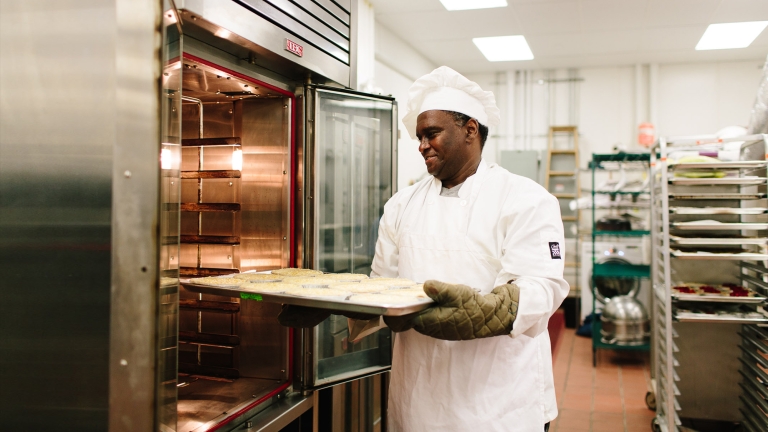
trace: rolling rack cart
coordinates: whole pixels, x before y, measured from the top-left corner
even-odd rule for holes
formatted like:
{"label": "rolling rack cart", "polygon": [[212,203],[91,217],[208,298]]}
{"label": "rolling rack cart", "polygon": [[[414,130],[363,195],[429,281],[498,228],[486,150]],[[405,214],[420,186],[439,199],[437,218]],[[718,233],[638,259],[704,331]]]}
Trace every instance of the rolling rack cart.
{"label": "rolling rack cart", "polygon": [[[607,194],[611,196],[612,202],[617,202],[609,209],[620,209],[635,208],[639,206],[632,203],[637,201],[638,196],[648,191],[640,191],[618,190],[609,192],[596,190],[595,183],[595,177],[596,171],[609,169],[608,165],[617,166],[629,165],[647,171],[649,167],[650,157],[649,153],[619,153],[617,154],[593,154],[590,164],[592,183],[591,193],[592,199],[592,272],[591,276],[592,310],[596,311],[597,301],[597,285],[594,281],[598,278],[637,279],[650,278],[650,265],[613,262],[599,262],[595,245],[600,239],[622,237],[640,237],[649,235],[650,231],[644,230],[614,231],[601,231],[597,229],[596,219],[597,207],[595,197],[601,194]],[[606,340],[602,332],[602,320],[594,319],[592,323],[592,342],[593,366],[596,366],[597,349],[639,351],[650,351],[650,344],[647,340],[641,343],[625,343],[613,340]],[[622,197],[631,197],[630,201],[623,200]]]}
{"label": "rolling rack cart", "polygon": [[[763,308],[768,294],[768,201],[766,197],[766,146],[768,135],[754,135],[723,140],[712,137],[661,138],[651,151],[652,205],[653,360],[656,413],[652,426],[655,431],[676,432],[683,426],[699,431],[717,431],[740,430],[755,432],[768,430],[768,318]],[[698,154],[723,156],[719,160],[690,157]]]}

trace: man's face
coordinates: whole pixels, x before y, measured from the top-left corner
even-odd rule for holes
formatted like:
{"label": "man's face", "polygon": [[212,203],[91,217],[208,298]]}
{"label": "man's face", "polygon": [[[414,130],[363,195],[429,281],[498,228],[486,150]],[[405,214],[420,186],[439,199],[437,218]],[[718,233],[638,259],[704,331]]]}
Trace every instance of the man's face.
{"label": "man's face", "polygon": [[419,142],[419,150],[425,160],[427,171],[439,180],[449,179],[456,175],[469,158],[470,147],[467,142],[467,135],[463,128],[457,125],[452,115],[440,110],[429,110],[418,115],[416,131]]}

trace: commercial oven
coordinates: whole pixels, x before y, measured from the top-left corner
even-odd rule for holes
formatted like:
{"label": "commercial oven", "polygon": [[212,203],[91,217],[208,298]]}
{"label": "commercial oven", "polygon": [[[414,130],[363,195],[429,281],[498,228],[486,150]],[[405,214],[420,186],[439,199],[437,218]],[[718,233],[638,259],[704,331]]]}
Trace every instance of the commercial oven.
{"label": "commercial oven", "polygon": [[[342,2],[263,2],[253,1],[180,1],[178,13],[182,30],[179,65],[170,67],[169,82],[180,81],[180,211],[178,263],[181,278],[297,266],[331,272],[369,273],[383,204],[393,194],[396,106],[392,98],[350,91],[352,8]],[[288,394],[312,391],[388,370],[391,359],[392,337],[387,329],[354,342],[349,341],[346,317],[333,316],[312,330],[290,330],[276,323],[280,305],[190,292],[181,287],[179,291],[179,317],[177,430],[217,430],[247,420]],[[269,50],[272,39],[281,40],[279,52]],[[382,404],[381,391],[366,404]]]}
{"label": "commercial oven", "polygon": [[[322,422],[337,430],[381,430],[386,383],[380,376],[391,364],[392,335],[387,330],[350,342],[345,318],[333,316],[313,329],[295,330],[278,325],[279,304],[188,292],[179,279],[294,266],[333,272],[369,273],[383,205],[394,192],[397,108],[394,98],[355,92],[356,1],[344,0],[191,0],[139,1],[111,0],[87,10],[73,3],[62,4],[60,13],[91,30],[94,16],[105,20],[100,39],[80,38],[77,45],[61,45],[58,56],[78,55],[92,62],[72,69],[95,76],[100,89],[71,88],[68,104],[44,105],[77,127],[58,138],[94,144],[67,148],[74,164],[65,166],[76,183],[62,183],[58,188],[71,191],[52,201],[29,206],[19,182],[30,178],[30,146],[16,144],[22,128],[5,121],[3,175],[3,271],[13,285],[32,277],[32,288],[54,282],[57,298],[67,298],[58,344],[44,343],[20,328],[49,321],[27,297],[19,297],[14,327],[3,345],[5,424],[35,429],[44,424],[34,413],[59,413],[67,430],[144,430],[177,431],[316,429]],[[56,96],[66,82],[46,80],[50,66],[16,50],[5,50],[4,63],[12,53],[27,84],[37,81],[34,92]],[[18,2],[1,11],[11,40],[42,39],[28,23],[41,13],[36,6]],[[14,92],[10,100],[23,112],[43,118],[40,107]],[[46,252],[53,246],[72,252],[70,262]],[[48,369],[57,371],[30,381],[38,390],[28,389],[21,376],[35,376]],[[78,33],[77,27],[51,27],[50,34]],[[111,94],[85,112],[78,103],[98,101],[96,94]],[[73,274],[77,282],[58,283],[55,274]],[[43,180],[54,171],[39,170],[32,175]],[[34,266],[32,257],[57,263]],[[66,392],[56,384],[65,383],[72,400],[64,402]],[[67,370],[78,370],[78,376],[65,379]],[[76,365],[88,358],[91,370]],[[58,388],[53,396],[45,396],[47,388]],[[42,249],[26,252],[37,241]],[[11,88],[7,74],[2,88]],[[42,277],[29,275],[37,267]],[[93,349],[82,355],[78,347]]]}

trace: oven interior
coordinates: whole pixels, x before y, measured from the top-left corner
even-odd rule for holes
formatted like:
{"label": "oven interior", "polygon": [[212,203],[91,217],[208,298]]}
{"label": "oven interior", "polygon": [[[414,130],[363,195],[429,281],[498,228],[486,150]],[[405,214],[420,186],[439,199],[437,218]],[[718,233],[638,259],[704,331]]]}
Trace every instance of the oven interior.
{"label": "oven interior", "polygon": [[[290,202],[292,97],[272,87],[201,59],[185,55],[177,72],[181,80],[181,147],[180,248],[178,264],[182,278],[225,274],[252,270],[263,271],[288,266],[290,255]],[[291,332],[277,323],[280,305],[190,292],[181,287],[179,296],[178,351],[178,431],[208,430],[240,411],[264,404],[272,396],[288,386],[291,373]]]}

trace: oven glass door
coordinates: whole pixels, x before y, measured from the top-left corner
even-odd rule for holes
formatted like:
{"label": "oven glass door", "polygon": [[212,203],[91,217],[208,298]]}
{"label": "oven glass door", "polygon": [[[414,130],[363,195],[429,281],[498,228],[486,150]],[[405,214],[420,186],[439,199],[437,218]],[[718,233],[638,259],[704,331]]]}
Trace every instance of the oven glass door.
{"label": "oven glass door", "polygon": [[[333,89],[313,88],[314,116],[314,233],[313,268],[331,273],[358,273],[370,275],[380,220],[386,201],[392,196],[394,183],[393,158],[395,153],[396,105],[392,99]],[[357,341],[350,341],[346,317],[333,315],[314,329],[313,387],[315,387],[387,369],[391,366],[392,335],[387,327]]]}

